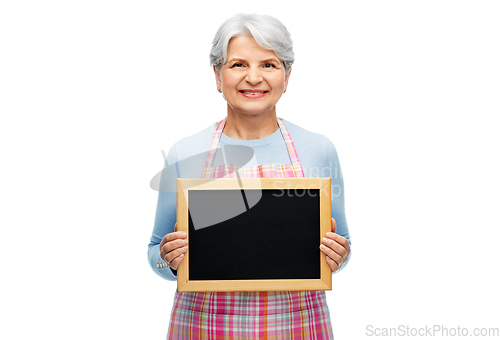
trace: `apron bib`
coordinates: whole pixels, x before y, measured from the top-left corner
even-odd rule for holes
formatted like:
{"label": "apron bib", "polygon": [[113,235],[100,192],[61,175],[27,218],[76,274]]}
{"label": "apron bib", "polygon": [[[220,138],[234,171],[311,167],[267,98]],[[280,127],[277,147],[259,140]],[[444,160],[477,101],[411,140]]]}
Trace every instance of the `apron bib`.
{"label": "apron bib", "polygon": [[[265,291],[261,292],[176,292],[174,300],[167,339],[265,339],[272,340],[301,339],[305,340],[320,339],[328,340],[333,338],[331,323],[328,308],[324,291]],[[237,168],[232,164],[225,164],[213,168],[214,157],[219,145],[226,118],[219,122],[212,138],[202,178],[235,178],[237,170],[239,176],[244,178],[279,177],[305,177],[303,170],[290,135],[279,117],[278,124],[286,144],[291,163],[286,165],[266,164],[253,167]]]}

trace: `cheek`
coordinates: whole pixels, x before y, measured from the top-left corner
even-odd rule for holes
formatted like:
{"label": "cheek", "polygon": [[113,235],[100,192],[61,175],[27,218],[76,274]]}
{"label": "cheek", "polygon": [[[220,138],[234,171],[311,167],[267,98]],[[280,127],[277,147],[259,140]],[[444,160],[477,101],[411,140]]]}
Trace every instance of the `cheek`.
{"label": "cheek", "polygon": [[273,86],[273,87],[278,89],[283,88],[284,90],[285,84],[285,78],[284,74],[280,72],[281,73],[278,73],[274,74],[270,80],[272,82]]}
{"label": "cheek", "polygon": [[222,72],[221,74],[221,78],[222,84],[224,88],[229,88],[237,86],[239,82],[239,80],[237,77],[237,75],[233,74],[230,72]]}
{"label": "cheek", "polygon": [[284,90],[285,86],[285,83],[284,78],[278,77],[273,81],[273,89],[281,91]]}

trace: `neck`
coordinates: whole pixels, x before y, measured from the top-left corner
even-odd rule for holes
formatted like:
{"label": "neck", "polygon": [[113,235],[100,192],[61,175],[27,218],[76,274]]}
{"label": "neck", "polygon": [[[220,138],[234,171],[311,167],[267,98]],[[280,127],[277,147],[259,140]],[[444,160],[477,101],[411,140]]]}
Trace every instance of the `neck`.
{"label": "neck", "polygon": [[242,140],[251,140],[264,138],[274,133],[279,127],[277,122],[276,111],[274,110],[266,114],[252,115],[254,116],[238,114],[229,110],[228,113],[223,133],[230,138]]}

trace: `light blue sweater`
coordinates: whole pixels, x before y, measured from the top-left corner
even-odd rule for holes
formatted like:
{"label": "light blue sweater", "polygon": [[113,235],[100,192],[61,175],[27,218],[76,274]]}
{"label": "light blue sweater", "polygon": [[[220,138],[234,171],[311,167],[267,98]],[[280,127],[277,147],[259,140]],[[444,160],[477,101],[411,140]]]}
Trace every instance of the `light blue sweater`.
{"label": "light blue sweater", "polygon": [[[148,248],[148,260],[153,271],[163,278],[169,280],[176,280],[176,271],[161,265],[165,263],[160,257],[159,245],[164,235],[173,232],[176,221],[176,178],[201,178],[205,165],[207,152],[210,146],[211,139],[216,127],[215,124],[194,135],[180,140],[174,144],[167,155],[168,171],[163,171],[161,179],[161,189],[159,193],[153,231]],[[337,229],[336,233],[346,238],[351,243],[345,215],[344,200],[344,187],[342,174],[336,150],[334,146],[329,139],[322,135],[310,132],[285,120],[282,120],[291,136],[306,177],[331,177],[332,191],[332,216],[336,221]],[[254,158],[245,166],[253,166],[272,163],[281,164],[287,164],[291,163],[281,131],[277,129],[273,134],[264,138],[255,140],[236,140],[222,134],[219,146],[228,145],[240,145],[250,147],[254,150]],[[224,163],[223,154],[219,152],[215,154],[213,167]],[[344,268],[348,261],[341,265],[340,269]]]}

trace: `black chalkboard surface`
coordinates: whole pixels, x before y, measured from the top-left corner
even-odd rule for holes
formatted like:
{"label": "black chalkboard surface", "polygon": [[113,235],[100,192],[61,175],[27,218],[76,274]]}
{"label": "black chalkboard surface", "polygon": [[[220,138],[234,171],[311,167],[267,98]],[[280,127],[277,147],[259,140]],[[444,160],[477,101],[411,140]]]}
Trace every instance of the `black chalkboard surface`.
{"label": "black chalkboard surface", "polygon": [[[312,195],[306,194],[306,190],[284,190],[268,189],[262,191],[262,196],[258,203],[246,211],[232,218],[202,229],[195,230],[191,217],[189,225],[189,280],[234,280],[267,279],[320,279],[319,245],[320,219],[319,189],[309,190]],[[212,201],[211,210],[205,209],[207,214],[215,214],[230,207],[235,195],[242,196],[241,190],[192,190],[189,194],[189,210],[204,209],[207,201]]]}
{"label": "black chalkboard surface", "polygon": [[238,181],[234,179],[203,180],[197,179],[180,179],[178,194],[178,230],[184,230],[188,233],[189,246],[187,254],[178,271],[178,291],[234,291],[277,290],[324,290],[331,289],[331,272],[323,254],[319,251],[320,239],[331,229],[330,178],[311,178],[303,179],[293,178],[291,179],[246,179]]}

